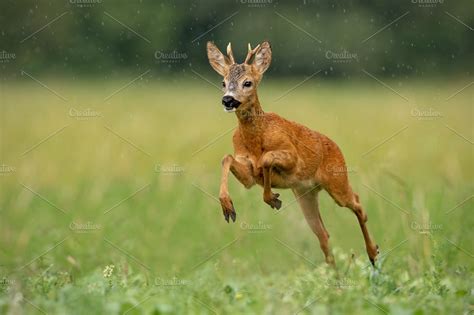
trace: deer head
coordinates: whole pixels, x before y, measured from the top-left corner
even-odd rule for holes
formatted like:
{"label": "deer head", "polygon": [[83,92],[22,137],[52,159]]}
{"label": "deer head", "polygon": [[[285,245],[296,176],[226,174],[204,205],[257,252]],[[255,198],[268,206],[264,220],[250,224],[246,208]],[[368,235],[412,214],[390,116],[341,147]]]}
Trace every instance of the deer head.
{"label": "deer head", "polygon": [[222,88],[223,86],[224,95],[222,99],[222,103],[226,112],[249,111],[253,105],[258,104],[257,87],[262,78],[263,74],[268,68],[271,62],[271,48],[269,42],[264,42],[252,49],[249,43],[248,48],[248,53],[243,63],[239,64],[235,63],[230,42],[227,47],[227,55],[225,55],[211,42],[207,42],[207,53],[209,61],[213,69],[223,77]]}

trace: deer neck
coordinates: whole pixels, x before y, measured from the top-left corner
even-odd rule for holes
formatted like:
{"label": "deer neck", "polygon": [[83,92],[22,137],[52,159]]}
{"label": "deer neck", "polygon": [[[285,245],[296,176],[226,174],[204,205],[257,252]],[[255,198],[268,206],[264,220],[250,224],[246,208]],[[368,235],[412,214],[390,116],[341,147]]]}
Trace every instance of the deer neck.
{"label": "deer neck", "polygon": [[239,123],[239,127],[245,131],[251,133],[258,133],[259,131],[263,131],[264,125],[263,126],[264,120],[264,112],[260,105],[258,97],[256,97],[255,101],[249,106],[244,110],[236,111],[236,115],[238,119]]}

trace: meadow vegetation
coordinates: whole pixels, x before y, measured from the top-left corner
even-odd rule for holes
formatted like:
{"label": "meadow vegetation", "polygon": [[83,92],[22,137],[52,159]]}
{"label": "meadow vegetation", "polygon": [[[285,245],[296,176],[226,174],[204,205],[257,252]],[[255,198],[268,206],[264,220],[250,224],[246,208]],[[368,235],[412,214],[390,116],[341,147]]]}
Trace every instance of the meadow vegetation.
{"label": "meadow vegetation", "polygon": [[76,82],[45,80],[64,100],[32,81],[5,82],[2,91],[0,199],[0,314],[10,314],[276,314],[469,314],[474,310],[472,193],[474,189],[472,87],[454,95],[466,81],[388,82],[396,93],[375,81],[327,82],[315,79],[289,91],[299,80],[264,80],[259,90],[263,110],[276,112],[329,136],[340,146],[346,158],[350,179],[369,216],[368,226],[382,253],[375,269],[370,266],[356,218],[348,209],[339,208],[326,193],[321,192],[321,211],[336,258],[337,272],[326,265],[317,241],[307,225],[290,191],[281,191],[283,207],[278,213],[263,202],[260,186],[247,191],[232,177],[229,188],[237,213],[237,223],[226,224],[216,199],[220,176],[220,160],[227,153],[232,153],[231,129],[237,125],[235,115],[223,113],[218,89],[196,77],[166,81],[142,80],[114,95],[128,80]]}

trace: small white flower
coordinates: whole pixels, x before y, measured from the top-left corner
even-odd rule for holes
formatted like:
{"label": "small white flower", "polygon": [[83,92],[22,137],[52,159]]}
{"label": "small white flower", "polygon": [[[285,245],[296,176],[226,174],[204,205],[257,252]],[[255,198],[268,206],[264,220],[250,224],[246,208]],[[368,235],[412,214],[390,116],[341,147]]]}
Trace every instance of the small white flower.
{"label": "small white flower", "polygon": [[104,278],[110,278],[112,274],[115,267],[114,265],[109,265],[105,266],[105,267],[103,271],[103,274]]}

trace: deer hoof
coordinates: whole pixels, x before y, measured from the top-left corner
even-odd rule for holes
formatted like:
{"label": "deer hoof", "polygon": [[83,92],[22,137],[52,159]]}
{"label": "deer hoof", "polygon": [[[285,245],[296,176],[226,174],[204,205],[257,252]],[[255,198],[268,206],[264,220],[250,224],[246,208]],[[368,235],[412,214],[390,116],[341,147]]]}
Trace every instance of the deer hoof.
{"label": "deer hoof", "polygon": [[220,198],[221,205],[223,212],[224,217],[227,222],[229,223],[229,219],[230,217],[234,223],[236,220],[236,215],[235,208],[234,208],[232,200],[228,197],[222,197],[224,198]]}
{"label": "deer hoof", "polygon": [[333,256],[331,255],[329,255],[325,257],[325,260],[328,265],[332,267],[336,267],[335,260]]}
{"label": "deer hoof", "polygon": [[264,201],[271,206],[272,209],[276,209],[275,208],[278,210],[280,209],[282,205],[282,201],[277,198],[281,195],[277,193],[276,194],[272,193],[270,198],[265,198],[264,196]]}
{"label": "deer hoof", "polygon": [[377,255],[380,253],[379,246],[377,245],[375,245],[375,251],[370,251],[368,252],[369,256],[369,259],[372,265],[375,267],[375,263]]}

